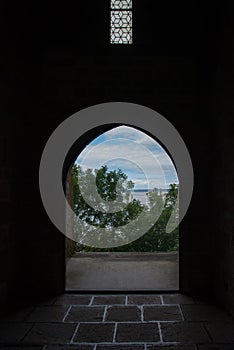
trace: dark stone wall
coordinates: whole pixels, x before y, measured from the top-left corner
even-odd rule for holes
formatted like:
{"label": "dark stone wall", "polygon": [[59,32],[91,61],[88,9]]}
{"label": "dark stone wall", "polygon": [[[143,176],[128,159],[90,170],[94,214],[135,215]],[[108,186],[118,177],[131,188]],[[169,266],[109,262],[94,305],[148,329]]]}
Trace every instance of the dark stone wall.
{"label": "dark stone wall", "polygon": [[215,143],[215,188],[214,193],[215,209],[214,213],[215,223],[215,253],[216,257],[215,266],[215,282],[214,286],[217,299],[222,303],[234,314],[234,214],[234,165],[233,161],[234,147],[234,85],[233,81],[234,75],[233,55],[234,51],[233,34],[233,20],[232,16],[234,9],[233,3],[226,8],[225,19],[225,31],[224,44],[218,67],[216,73],[216,77],[214,85],[214,95],[213,106],[216,132]]}
{"label": "dark stone wall", "polygon": [[0,213],[1,211],[0,220],[0,264],[1,268],[0,279],[0,308],[5,310],[8,293],[14,285],[18,269],[18,262],[16,250],[17,240],[16,230],[17,224],[15,216],[16,206],[14,193],[16,189],[14,181],[16,174],[16,170],[14,167],[15,158],[14,153],[14,130],[10,121],[6,119],[6,110],[4,105],[1,105],[1,112],[2,118],[0,124],[0,160],[1,164],[0,173]]}
{"label": "dark stone wall", "polygon": [[[23,299],[41,298],[46,295],[59,293],[64,290],[65,276],[65,240],[63,235],[57,231],[47,216],[41,202],[38,184],[38,173],[41,154],[49,136],[62,121],[80,109],[99,103],[115,101],[123,101],[141,104],[151,108],[165,116],[177,129],[183,138],[191,155],[195,175],[194,196],[188,212],[181,225],[181,240],[180,279],[181,291],[194,295],[216,295],[223,302],[222,293],[218,293],[221,281],[216,277],[221,265],[222,256],[219,252],[219,239],[224,242],[221,232],[217,233],[217,218],[214,214],[217,198],[217,147],[221,155],[227,151],[218,140],[228,138],[232,125],[231,109],[233,105],[230,94],[228,108],[223,102],[222,107],[224,112],[220,118],[229,119],[229,125],[220,130],[214,101],[219,95],[218,82],[233,84],[233,77],[222,76],[221,64],[230,53],[223,48],[229,47],[231,36],[226,34],[224,22],[230,15],[226,2],[216,8],[214,3],[210,4],[197,1],[170,5],[149,0],[143,2],[136,0],[134,12],[134,46],[109,46],[109,1],[103,0],[92,4],[76,1],[77,9],[72,2],[62,6],[51,2],[44,8],[37,3],[29,4],[17,4],[7,21],[9,38],[6,46],[8,54],[6,64],[10,84],[6,95],[7,103],[4,113],[8,113],[2,131],[3,143],[9,145],[2,160],[1,186],[3,213],[3,224],[1,228],[1,260],[6,261],[11,257],[10,264],[1,264],[0,296],[4,303],[13,296]],[[222,224],[226,211],[233,209],[227,191],[222,194],[226,210],[220,205],[219,220]],[[229,162],[229,173],[233,175],[233,164]],[[220,172],[220,179],[226,177]],[[231,263],[227,260],[224,267]]]}

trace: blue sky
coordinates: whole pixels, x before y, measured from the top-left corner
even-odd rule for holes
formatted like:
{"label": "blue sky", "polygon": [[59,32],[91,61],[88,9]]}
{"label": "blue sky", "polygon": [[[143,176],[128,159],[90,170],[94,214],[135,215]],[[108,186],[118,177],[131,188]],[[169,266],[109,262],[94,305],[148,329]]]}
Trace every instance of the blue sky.
{"label": "blue sky", "polygon": [[99,168],[103,165],[107,165],[110,170],[116,169],[120,168],[123,172],[127,174],[129,179],[135,183],[134,189],[151,189],[155,187],[162,188],[168,188],[170,183],[178,183],[178,179],[175,168],[170,158],[163,148],[153,139],[144,133],[134,128],[126,126],[121,126],[104,133],[95,139],[81,152],[76,161],[76,163],[80,165],[85,169],[90,168],[95,169]]}

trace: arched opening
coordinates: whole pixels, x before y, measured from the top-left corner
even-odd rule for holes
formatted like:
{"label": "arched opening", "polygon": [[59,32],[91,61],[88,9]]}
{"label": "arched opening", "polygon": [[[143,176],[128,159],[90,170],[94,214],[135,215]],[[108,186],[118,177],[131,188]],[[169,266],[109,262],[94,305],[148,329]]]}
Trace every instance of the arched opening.
{"label": "arched opening", "polygon": [[[64,177],[66,173],[66,191],[67,199],[79,219],[83,221],[83,226],[79,226],[79,237],[76,242],[67,239],[66,248],[67,257],[66,280],[66,290],[95,291],[119,291],[128,290],[157,291],[164,290],[173,291],[179,289],[179,229],[175,222],[179,220],[179,208],[177,204],[179,183],[175,166],[167,151],[153,137],[134,127],[127,125],[111,124],[90,131],[79,144],[79,149],[74,144],[65,161]],[[174,227],[170,228],[170,222],[174,222]]]}

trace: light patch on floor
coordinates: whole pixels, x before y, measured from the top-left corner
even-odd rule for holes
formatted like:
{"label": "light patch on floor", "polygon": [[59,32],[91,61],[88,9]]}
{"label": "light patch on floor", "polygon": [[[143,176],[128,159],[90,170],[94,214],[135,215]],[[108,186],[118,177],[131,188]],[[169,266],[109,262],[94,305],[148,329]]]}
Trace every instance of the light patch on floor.
{"label": "light patch on floor", "polygon": [[67,290],[88,291],[130,291],[134,290],[145,291],[170,291],[179,289],[179,258],[177,252],[161,253],[77,253],[67,261],[66,284]]}

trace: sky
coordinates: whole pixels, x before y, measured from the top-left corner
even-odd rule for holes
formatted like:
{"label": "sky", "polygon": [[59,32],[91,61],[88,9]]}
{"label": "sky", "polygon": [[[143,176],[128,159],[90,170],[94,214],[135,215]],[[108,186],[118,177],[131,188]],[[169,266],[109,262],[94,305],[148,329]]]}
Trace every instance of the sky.
{"label": "sky", "polygon": [[165,189],[169,187],[169,184],[179,182],[175,168],[170,158],[164,149],[155,140],[144,133],[132,127],[126,126],[120,126],[104,133],[95,139],[81,152],[76,160],[76,164],[81,165],[84,170],[88,168],[98,169],[103,165],[107,165],[108,169],[112,170],[120,168],[128,177],[128,179],[133,181],[135,185],[134,190],[144,189],[149,190],[155,187]]}

